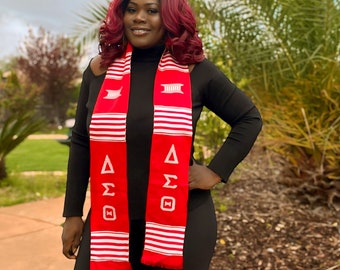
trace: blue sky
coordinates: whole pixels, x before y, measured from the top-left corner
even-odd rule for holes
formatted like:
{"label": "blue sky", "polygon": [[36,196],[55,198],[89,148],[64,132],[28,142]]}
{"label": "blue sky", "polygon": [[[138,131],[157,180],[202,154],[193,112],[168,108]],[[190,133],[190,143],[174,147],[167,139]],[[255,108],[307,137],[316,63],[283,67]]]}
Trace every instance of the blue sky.
{"label": "blue sky", "polygon": [[0,46],[0,59],[10,55],[15,55],[21,41],[23,41],[30,27],[35,29],[41,26],[52,33],[65,34],[71,34],[75,25],[79,19],[76,14],[86,14],[87,9],[89,4],[94,3],[100,3],[105,4],[108,0],[25,0],[0,0],[0,35],[1,39]]}

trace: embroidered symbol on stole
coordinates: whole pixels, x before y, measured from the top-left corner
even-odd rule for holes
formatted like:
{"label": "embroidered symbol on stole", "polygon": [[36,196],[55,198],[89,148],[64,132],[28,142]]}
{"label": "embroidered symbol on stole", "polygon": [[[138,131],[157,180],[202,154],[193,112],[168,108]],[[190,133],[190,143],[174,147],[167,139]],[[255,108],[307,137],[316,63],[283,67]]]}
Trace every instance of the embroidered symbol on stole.
{"label": "embroidered symbol on stole", "polygon": [[170,164],[179,164],[179,161],[178,160],[176,151],[175,146],[173,143],[164,162]]}
{"label": "embroidered symbol on stole", "polygon": [[108,155],[106,155],[104,162],[102,167],[101,174],[114,174],[114,169],[110,159]]}
{"label": "embroidered symbol on stole", "polygon": [[116,90],[108,90],[108,89],[106,90],[107,94],[104,98],[103,96],[104,99],[113,99],[111,100],[119,98],[121,96],[122,86],[120,89]]}
{"label": "embroidered symbol on stole", "polygon": [[163,91],[160,93],[171,94],[184,94],[182,90],[182,88],[183,84],[177,83],[173,84],[161,84],[163,87]]}

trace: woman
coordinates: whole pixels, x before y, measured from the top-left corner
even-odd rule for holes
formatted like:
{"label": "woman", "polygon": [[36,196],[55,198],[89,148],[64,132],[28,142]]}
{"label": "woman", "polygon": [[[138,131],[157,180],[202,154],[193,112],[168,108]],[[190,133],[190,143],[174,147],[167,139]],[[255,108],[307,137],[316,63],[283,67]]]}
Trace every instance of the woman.
{"label": "woman", "polygon": [[[64,212],[66,218],[62,237],[64,254],[67,258],[76,259],[75,269],[165,269],[208,270],[216,240],[216,222],[210,189],[221,181],[225,183],[235,167],[249,152],[262,126],[260,114],[250,99],[234,85],[210,62],[204,58],[201,41],[197,35],[195,19],[192,11],[186,0],[115,0],[110,3],[107,16],[100,30],[100,54],[91,61],[89,66],[84,72],[71,144]],[[233,127],[224,143],[208,166],[197,164],[193,158],[193,143],[196,125],[204,105]],[[89,179],[91,179],[91,210],[84,225],[82,218],[82,210]],[[75,255],[80,244],[79,253]]]}

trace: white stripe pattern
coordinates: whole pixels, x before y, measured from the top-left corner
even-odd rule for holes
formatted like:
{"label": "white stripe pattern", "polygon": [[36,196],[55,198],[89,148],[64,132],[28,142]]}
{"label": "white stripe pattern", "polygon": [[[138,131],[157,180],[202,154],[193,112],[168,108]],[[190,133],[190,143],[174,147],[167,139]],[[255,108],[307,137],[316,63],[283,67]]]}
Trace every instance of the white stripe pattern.
{"label": "white stripe pattern", "polygon": [[99,231],[91,232],[91,255],[90,257],[91,261],[107,261],[128,262],[129,260],[129,234],[127,233],[117,232]]}
{"label": "white stripe pattern", "polygon": [[130,61],[132,53],[130,52],[131,53],[127,53],[126,58],[127,59],[121,58],[115,60],[115,64],[108,67],[106,74],[106,78],[116,80],[121,80],[123,76],[123,75],[131,73],[130,72]]}
{"label": "white stripe pattern", "polygon": [[185,233],[185,227],[179,226],[174,226],[159,224],[150,222],[146,222],[145,248],[144,246],[145,250],[156,253],[169,256],[182,256],[183,252],[184,239]]}
{"label": "white stripe pattern", "polygon": [[90,126],[90,139],[94,141],[111,142],[122,142],[126,141],[126,117],[127,117],[125,113],[97,113],[92,115],[92,118]]}
{"label": "white stripe pattern", "polygon": [[180,72],[188,73],[188,66],[182,65],[179,64],[175,62],[169,53],[167,53],[162,57],[160,62],[158,68],[160,71],[175,70],[179,71]]}
{"label": "white stripe pattern", "polygon": [[192,136],[192,120],[191,109],[182,107],[159,106],[155,106],[154,111],[154,133],[157,134],[174,135],[179,136],[177,135],[188,136]]}

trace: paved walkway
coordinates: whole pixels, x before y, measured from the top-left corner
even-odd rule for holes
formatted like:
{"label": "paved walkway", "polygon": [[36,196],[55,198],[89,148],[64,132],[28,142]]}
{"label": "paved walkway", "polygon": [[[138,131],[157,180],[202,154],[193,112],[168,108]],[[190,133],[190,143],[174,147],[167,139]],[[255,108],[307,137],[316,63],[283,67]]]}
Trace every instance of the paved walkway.
{"label": "paved walkway", "polygon": [[[64,198],[60,198],[50,199],[16,205],[8,207],[0,207],[0,270],[72,270],[74,262],[65,258],[62,253],[61,235],[62,231],[61,225],[65,219],[61,218]],[[85,206],[85,213],[87,212],[89,205],[88,199]]]}
{"label": "paved walkway", "polygon": [[65,135],[61,134],[33,134],[28,136],[28,139],[33,140],[43,140],[41,139],[51,140],[66,139],[67,137],[66,133]]}

